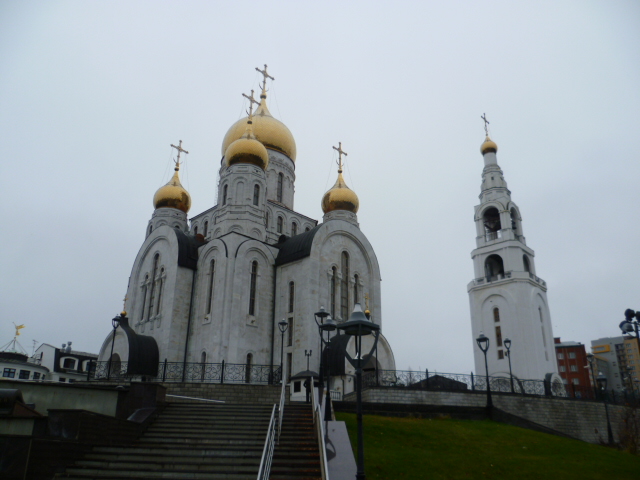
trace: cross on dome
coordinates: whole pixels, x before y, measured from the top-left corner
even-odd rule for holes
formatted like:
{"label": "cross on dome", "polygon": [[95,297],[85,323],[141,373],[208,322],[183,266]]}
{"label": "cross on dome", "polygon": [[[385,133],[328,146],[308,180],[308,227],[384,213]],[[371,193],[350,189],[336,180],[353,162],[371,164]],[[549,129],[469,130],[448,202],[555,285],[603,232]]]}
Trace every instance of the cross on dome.
{"label": "cross on dome", "polygon": [[174,161],[176,166],[175,169],[177,171],[179,170],[180,162],[180,154],[183,153],[188,154],[189,152],[183,149],[182,146],[182,139],[181,141],[180,139],[178,147],[172,144],[170,146],[175,149],[178,150],[178,156],[176,160]]}
{"label": "cross on dome", "polygon": [[261,98],[266,98],[266,84],[267,78],[271,79],[273,81],[276,79],[267,73],[267,64],[264,64],[264,70],[261,70],[257,67],[254,69],[263,75],[262,89]]}
{"label": "cross on dome", "polygon": [[488,131],[488,126],[490,122],[486,119],[486,115],[484,112],[483,115],[481,117],[483,120],[485,124],[484,127],[487,138],[489,136]]}
{"label": "cross on dome", "polygon": [[338,165],[339,167],[338,173],[342,173],[343,169],[342,164],[342,155],[346,156],[348,155],[343,149],[342,151],[341,142],[339,142],[339,147],[337,147],[333,146],[332,148],[337,151],[338,151],[339,155]]}
{"label": "cross on dome", "polygon": [[252,88],[251,93],[251,95],[249,96],[243,93],[242,92],[242,96],[248,99],[250,103],[249,106],[249,112],[247,112],[249,117],[249,122],[253,121],[252,120],[253,114],[253,104],[259,105],[259,102],[254,99],[254,91]]}

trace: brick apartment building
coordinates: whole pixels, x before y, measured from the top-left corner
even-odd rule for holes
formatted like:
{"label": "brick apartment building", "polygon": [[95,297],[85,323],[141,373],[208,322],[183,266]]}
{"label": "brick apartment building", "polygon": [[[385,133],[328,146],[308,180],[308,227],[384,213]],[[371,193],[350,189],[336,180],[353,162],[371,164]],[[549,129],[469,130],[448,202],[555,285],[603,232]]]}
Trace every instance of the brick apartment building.
{"label": "brick apartment building", "polygon": [[562,342],[557,336],[554,340],[558,367],[558,372],[567,387],[567,392],[572,395],[582,396],[586,393],[591,394],[593,388],[585,346],[581,343],[572,341]]}

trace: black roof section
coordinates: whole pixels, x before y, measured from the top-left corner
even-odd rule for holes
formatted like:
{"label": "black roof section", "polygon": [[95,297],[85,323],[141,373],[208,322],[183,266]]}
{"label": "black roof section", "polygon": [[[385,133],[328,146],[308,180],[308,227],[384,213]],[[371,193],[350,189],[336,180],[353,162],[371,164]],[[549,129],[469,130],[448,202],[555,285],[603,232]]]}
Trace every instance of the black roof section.
{"label": "black roof section", "polygon": [[306,232],[304,232],[292,237],[284,237],[275,245],[279,250],[275,263],[277,267],[309,256],[313,242],[313,238],[321,226],[319,225]]}
{"label": "black roof section", "polygon": [[200,241],[194,236],[188,235],[176,228],[174,228],[178,243],[178,266],[185,267],[193,270],[197,270],[198,253],[198,249],[204,242]]}

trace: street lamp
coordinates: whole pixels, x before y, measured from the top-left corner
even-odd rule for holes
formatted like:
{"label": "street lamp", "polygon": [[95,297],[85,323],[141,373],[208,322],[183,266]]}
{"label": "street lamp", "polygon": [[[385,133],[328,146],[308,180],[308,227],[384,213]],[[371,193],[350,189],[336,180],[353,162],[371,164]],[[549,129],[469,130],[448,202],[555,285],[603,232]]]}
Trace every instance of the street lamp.
{"label": "street lamp", "polygon": [[635,337],[640,343],[640,335],[639,331],[640,327],[640,311],[635,312],[631,309],[628,309],[624,312],[625,318],[619,325],[620,329],[622,330],[623,334],[630,334],[635,332]]}
{"label": "street lamp", "polygon": [[515,394],[513,381],[512,368],[510,354],[511,340],[507,337],[503,342],[503,343],[507,350],[507,355],[509,363],[510,380],[511,392]]}
{"label": "street lamp", "polygon": [[[362,422],[362,362],[364,357],[370,357],[376,348],[380,333],[380,326],[370,321],[365,315],[359,303],[355,303],[353,311],[348,321],[340,324],[337,328],[348,335],[354,336],[356,355],[353,359],[346,350],[345,355],[350,364],[356,369],[356,391],[358,443],[356,480],[366,480],[364,469],[363,425]],[[372,347],[367,355],[363,355],[362,346],[362,337],[370,334],[374,335],[374,342]]]}
{"label": "street lamp", "polygon": [[594,399],[598,398],[597,397],[596,390],[597,385],[596,378],[594,373],[594,369],[595,357],[592,353],[590,353],[586,355],[590,367],[591,373],[594,392]]}
{"label": "street lamp", "polygon": [[607,424],[608,444],[611,445],[613,444],[613,437],[610,420],[606,398],[607,378],[600,372],[597,379],[598,385],[603,394],[603,401],[605,409]]}
{"label": "street lamp", "polygon": [[122,311],[120,315],[115,317],[112,319],[113,333],[111,351],[109,359],[107,375],[107,379],[110,380],[111,367],[113,359],[113,353],[116,334],[116,331],[120,324],[120,320],[126,316],[126,311]]}
{"label": "street lamp", "polygon": [[490,415],[493,405],[489,377],[488,372],[487,353],[490,343],[488,338],[482,332],[476,340],[477,343],[484,355],[486,376],[487,396],[487,403],[486,407]]}
{"label": "street lamp", "polygon": [[281,362],[280,366],[281,376],[281,382],[284,382],[285,374],[284,376],[283,365],[283,359],[284,339],[284,335],[287,330],[289,326],[288,321],[287,323],[284,319],[278,323],[278,327],[281,333]]}
{"label": "street lamp", "polygon": [[307,371],[309,371],[309,368],[310,358],[312,354],[312,350],[307,351],[305,348],[305,355],[307,358]]}
{"label": "street lamp", "polygon": [[[319,311],[314,314],[314,318],[318,327],[322,345],[324,345],[324,351],[321,350],[320,363],[320,392],[322,392],[323,380],[323,366],[326,371],[327,380],[326,385],[325,410],[325,421],[329,421],[332,419],[331,410],[330,385],[330,362],[328,358],[328,352],[330,349],[330,332],[335,331],[336,329],[336,323],[333,319],[330,314],[326,312],[323,306],[321,306]],[[323,337],[325,331],[327,335],[326,341]]]}

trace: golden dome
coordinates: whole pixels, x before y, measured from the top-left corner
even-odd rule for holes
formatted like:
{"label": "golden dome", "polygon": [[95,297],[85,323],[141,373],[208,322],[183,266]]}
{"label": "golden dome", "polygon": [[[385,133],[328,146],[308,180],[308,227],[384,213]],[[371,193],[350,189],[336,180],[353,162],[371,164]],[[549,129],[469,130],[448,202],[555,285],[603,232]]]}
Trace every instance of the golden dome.
{"label": "golden dome", "polygon": [[252,164],[266,170],[269,163],[269,158],[268,153],[264,145],[256,139],[252,131],[252,124],[249,120],[245,125],[245,133],[238,139],[234,141],[229,145],[224,153],[226,165],[229,166],[240,163]]}
{"label": "golden dome", "polygon": [[498,148],[496,143],[492,141],[488,135],[487,135],[485,140],[480,149],[483,155],[490,152],[496,153]]}
{"label": "golden dome", "polygon": [[342,175],[342,170],[338,170],[338,178],[334,186],[324,194],[321,205],[324,213],[327,213],[336,210],[344,210],[357,213],[359,206],[359,200],[355,192],[347,186]]}
{"label": "golden dome", "polygon": [[[266,103],[266,93],[261,94],[261,102],[255,114],[253,114],[253,133],[257,139],[267,148],[282,152],[294,161],[296,158],[296,145],[293,136],[288,128],[281,122],[273,117],[268,110]],[[241,138],[245,132],[248,117],[244,117],[232,125],[224,137],[222,147],[222,154],[225,155],[228,148],[233,142]]]}
{"label": "golden dome", "polygon": [[191,199],[189,194],[183,186],[181,185],[178,172],[179,168],[180,167],[176,166],[174,175],[168,183],[157,190],[154,196],[153,202],[156,209],[161,208],[176,208],[186,213],[189,211],[191,204]]}

